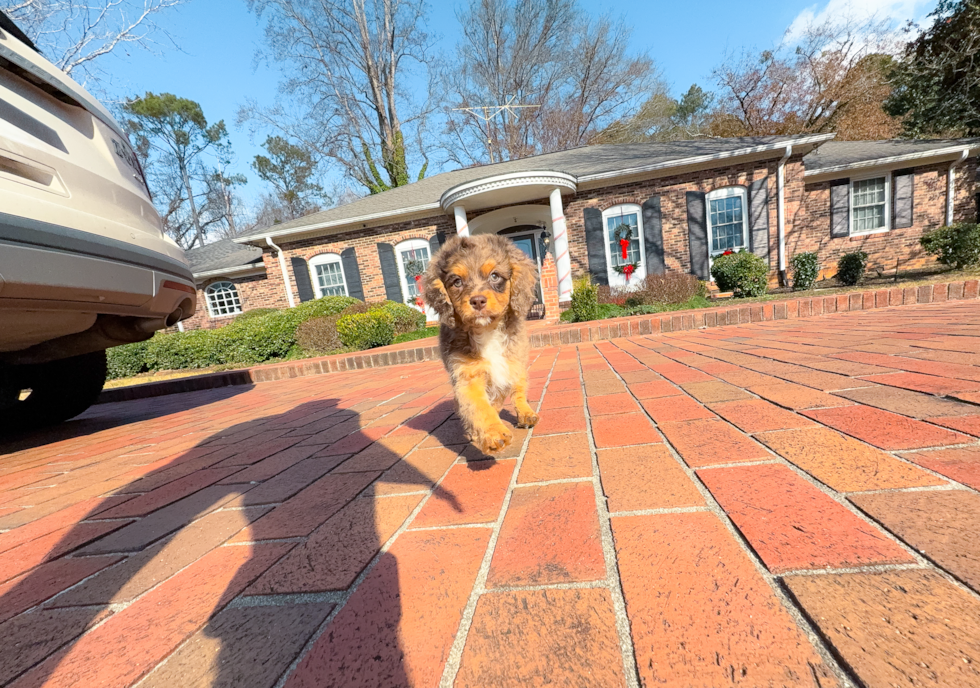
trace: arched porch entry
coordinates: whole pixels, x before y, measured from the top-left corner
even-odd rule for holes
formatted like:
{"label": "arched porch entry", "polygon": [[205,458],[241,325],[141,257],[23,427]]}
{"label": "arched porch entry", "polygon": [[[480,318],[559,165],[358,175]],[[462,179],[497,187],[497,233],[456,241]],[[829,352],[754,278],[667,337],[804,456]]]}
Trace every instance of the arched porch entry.
{"label": "arched porch entry", "polygon": [[486,234],[495,234],[509,238],[537,265],[539,276],[537,287],[536,301],[529,314],[530,319],[539,319],[545,316],[544,301],[545,295],[543,291],[540,277],[544,267],[545,255],[552,242],[553,231],[549,207],[541,205],[521,205],[498,209],[472,219],[469,223],[471,235]]}

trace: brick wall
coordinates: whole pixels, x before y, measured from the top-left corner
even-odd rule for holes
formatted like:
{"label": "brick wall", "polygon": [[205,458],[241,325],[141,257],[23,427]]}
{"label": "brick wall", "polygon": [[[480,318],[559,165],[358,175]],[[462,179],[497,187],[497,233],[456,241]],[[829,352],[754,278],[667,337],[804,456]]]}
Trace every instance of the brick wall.
{"label": "brick wall", "polygon": [[[836,263],[843,254],[860,250],[869,253],[869,269],[889,274],[935,264],[935,259],[924,252],[919,244],[919,238],[926,232],[945,224],[947,178],[949,162],[914,168],[914,185],[913,224],[907,228],[892,228],[886,232],[852,237],[830,238],[830,180],[805,184],[801,202],[792,211],[787,207],[786,247],[787,261],[796,253],[806,251],[818,251],[822,278],[836,275]],[[954,220],[959,221],[975,220],[977,211],[974,197],[977,171],[976,159],[972,158],[956,169],[955,179]]]}
{"label": "brick wall", "polygon": [[[236,285],[243,310],[268,307],[281,308],[286,306],[281,277],[277,285],[266,276],[270,273],[267,266],[267,275],[258,275],[243,277],[217,277],[209,279],[198,286],[197,297],[197,309],[193,317],[182,322],[185,329],[213,329],[224,326],[233,320],[233,316],[211,318],[208,311],[205,290],[211,284],[222,281],[231,281]],[[279,274],[277,264],[275,274]]]}
{"label": "brick wall", "polygon": [[[573,196],[563,198],[566,221],[568,225],[570,250],[573,275],[578,276],[588,271],[588,263],[584,223],[584,208],[595,207],[601,210],[624,203],[641,204],[653,195],[660,195],[661,203],[665,263],[668,270],[687,272],[691,270],[689,249],[686,193],[690,191],[708,192],[720,188],[737,185],[746,186],[759,179],[768,177],[769,202],[770,258],[771,272],[775,274],[777,257],[776,230],[777,217],[776,196],[776,173],[777,161],[771,160],[644,181],[635,182],[579,192]],[[787,201],[790,197],[791,182],[797,190],[802,187],[802,156],[794,156],[785,165]]]}

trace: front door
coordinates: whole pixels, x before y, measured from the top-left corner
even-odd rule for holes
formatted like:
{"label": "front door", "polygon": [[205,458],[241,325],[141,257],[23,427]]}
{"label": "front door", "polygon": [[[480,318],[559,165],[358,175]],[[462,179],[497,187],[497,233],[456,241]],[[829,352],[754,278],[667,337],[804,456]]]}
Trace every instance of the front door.
{"label": "front door", "polygon": [[534,262],[538,269],[539,277],[536,292],[536,301],[534,306],[532,306],[530,318],[543,317],[539,313],[540,309],[539,304],[543,304],[543,295],[540,281],[541,261],[538,248],[537,232],[520,233],[528,231],[526,227],[505,229],[498,233],[511,240]]}

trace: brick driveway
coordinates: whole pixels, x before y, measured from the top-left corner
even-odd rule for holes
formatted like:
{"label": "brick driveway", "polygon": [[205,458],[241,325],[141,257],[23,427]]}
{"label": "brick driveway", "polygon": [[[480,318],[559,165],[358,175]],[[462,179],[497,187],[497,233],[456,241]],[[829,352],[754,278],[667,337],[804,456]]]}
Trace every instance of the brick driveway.
{"label": "brick driveway", "polygon": [[468,449],[452,410],[445,373],[433,362],[98,406],[58,430],[0,446],[0,685],[31,686],[463,686],[980,686],[980,353],[980,303],[974,301],[890,309],[602,342],[534,352],[531,399],[540,401],[541,424],[531,433],[516,431],[514,450],[490,460]]}

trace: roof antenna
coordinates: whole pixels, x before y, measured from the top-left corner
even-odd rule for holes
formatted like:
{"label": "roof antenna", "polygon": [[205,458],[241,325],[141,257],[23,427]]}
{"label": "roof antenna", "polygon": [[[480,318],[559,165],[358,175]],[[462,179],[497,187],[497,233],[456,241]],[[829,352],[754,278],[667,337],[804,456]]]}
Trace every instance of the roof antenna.
{"label": "roof antenna", "polygon": [[520,114],[515,110],[523,108],[537,108],[541,105],[524,105],[514,103],[516,96],[509,96],[506,103],[499,105],[481,106],[454,108],[453,111],[462,111],[467,112],[479,119],[483,121],[486,126],[487,145],[491,164],[495,162],[492,145],[492,139],[490,126],[490,122],[499,115],[503,113],[508,113],[517,118]]}

